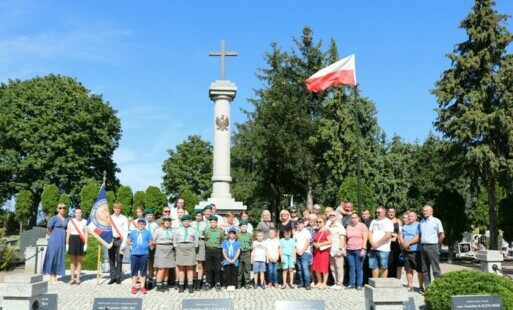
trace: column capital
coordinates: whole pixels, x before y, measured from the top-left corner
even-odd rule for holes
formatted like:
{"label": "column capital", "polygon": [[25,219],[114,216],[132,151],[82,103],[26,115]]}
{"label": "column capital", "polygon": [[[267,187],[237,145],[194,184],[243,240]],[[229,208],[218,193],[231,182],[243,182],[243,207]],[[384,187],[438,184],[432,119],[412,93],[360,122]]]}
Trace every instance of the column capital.
{"label": "column capital", "polygon": [[209,89],[209,96],[212,101],[215,101],[219,99],[226,99],[230,101],[233,101],[235,97],[237,90],[237,88],[235,84],[227,80],[217,80],[213,82],[212,82]]}

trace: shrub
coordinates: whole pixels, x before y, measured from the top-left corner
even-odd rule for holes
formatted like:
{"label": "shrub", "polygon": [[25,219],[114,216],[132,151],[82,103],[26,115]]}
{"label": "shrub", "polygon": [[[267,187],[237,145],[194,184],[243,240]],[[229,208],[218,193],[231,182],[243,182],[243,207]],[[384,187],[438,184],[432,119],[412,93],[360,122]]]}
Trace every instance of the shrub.
{"label": "shrub", "polygon": [[4,270],[8,271],[12,269],[18,261],[17,251],[15,247],[13,247],[9,246],[6,242],[4,242],[0,251],[0,271]]}
{"label": "shrub", "polygon": [[459,271],[450,272],[439,277],[429,286],[425,293],[425,301],[428,309],[438,310],[451,309],[451,296],[458,295],[497,295],[501,298],[504,308],[513,310],[513,282],[502,276],[484,272],[463,270]]}

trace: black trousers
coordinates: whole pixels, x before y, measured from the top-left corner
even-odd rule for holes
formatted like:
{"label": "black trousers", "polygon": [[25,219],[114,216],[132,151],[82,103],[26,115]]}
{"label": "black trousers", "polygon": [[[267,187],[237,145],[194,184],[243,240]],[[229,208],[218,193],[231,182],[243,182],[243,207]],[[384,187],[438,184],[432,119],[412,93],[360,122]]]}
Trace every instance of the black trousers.
{"label": "black trousers", "polygon": [[235,266],[235,264],[229,264],[224,266],[224,269],[227,274],[227,286],[237,286],[238,266]]}
{"label": "black trousers", "polygon": [[221,283],[221,248],[208,248],[207,246],[205,254],[205,263],[204,265],[206,277],[206,282],[212,285],[212,275],[214,275],[215,284]]}
{"label": "black trousers", "polygon": [[116,279],[121,280],[122,276],[122,265],[123,255],[120,254],[120,247],[122,243],[121,239],[117,238],[114,238],[112,247],[108,250],[109,261],[110,269],[110,275],[111,279]]}

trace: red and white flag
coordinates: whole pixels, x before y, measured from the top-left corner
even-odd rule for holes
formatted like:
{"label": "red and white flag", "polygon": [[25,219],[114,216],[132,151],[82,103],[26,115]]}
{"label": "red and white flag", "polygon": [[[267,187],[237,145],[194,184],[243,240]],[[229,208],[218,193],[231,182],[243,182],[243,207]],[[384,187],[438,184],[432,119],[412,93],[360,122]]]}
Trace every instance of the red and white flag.
{"label": "red and white flag", "polygon": [[306,85],[309,90],[315,92],[319,92],[324,90],[330,87],[340,85],[356,85],[355,62],[355,55],[353,54],[340,60],[317,72],[306,80]]}

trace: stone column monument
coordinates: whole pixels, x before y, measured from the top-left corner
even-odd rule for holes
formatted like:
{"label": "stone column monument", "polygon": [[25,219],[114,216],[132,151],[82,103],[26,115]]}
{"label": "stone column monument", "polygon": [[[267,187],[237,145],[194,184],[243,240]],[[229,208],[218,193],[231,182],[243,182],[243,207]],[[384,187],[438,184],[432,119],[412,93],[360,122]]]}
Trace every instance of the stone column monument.
{"label": "stone column monument", "polygon": [[230,139],[231,140],[230,104],[236,96],[237,88],[235,84],[225,79],[225,56],[237,56],[236,52],[229,52],[225,50],[224,39],[221,42],[221,51],[208,53],[211,56],[221,56],[221,79],[211,83],[209,90],[209,97],[214,103],[214,142],[213,165],[213,174],[212,178],[213,186],[213,191],[211,197],[205,202],[201,202],[197,208],[202,208],[206,205],[213,203],[216,205],[218,214],[224,214],[229,211],[239,212],[247,209],[242,202],[236,202],[230,193],[231,173]]}

